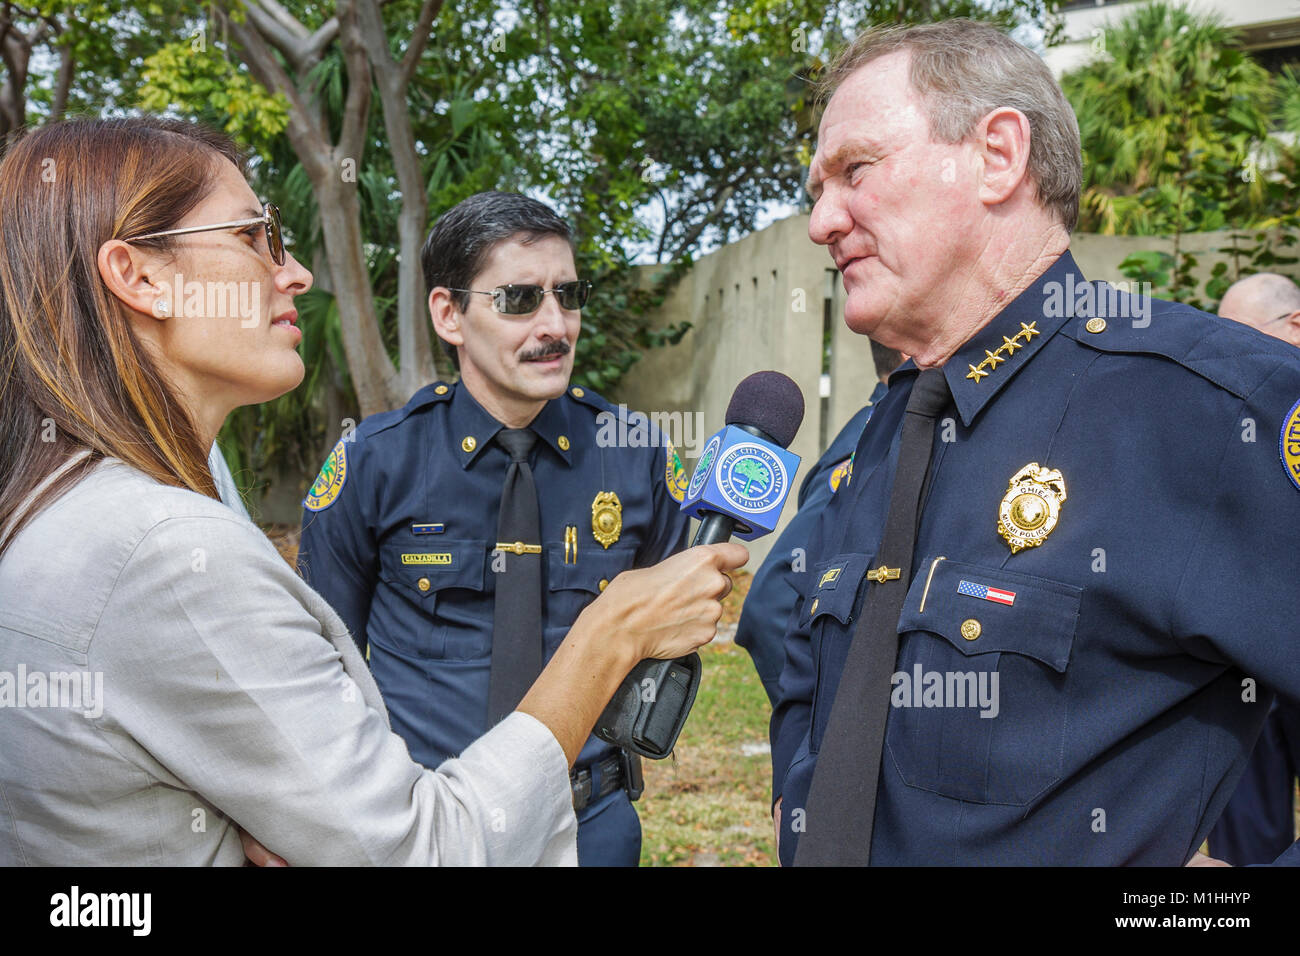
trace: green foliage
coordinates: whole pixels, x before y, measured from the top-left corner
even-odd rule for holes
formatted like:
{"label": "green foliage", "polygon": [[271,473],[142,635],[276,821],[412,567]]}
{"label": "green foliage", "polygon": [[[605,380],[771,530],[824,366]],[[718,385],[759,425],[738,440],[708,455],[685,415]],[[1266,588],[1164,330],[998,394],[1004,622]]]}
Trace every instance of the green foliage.
{"label": "green foliage", "polygon": [[1138,6],[1104,35],[1104,51],[1087,65],[1062,77],[1063,87],[1078,116],[1085,161],[1080,230],[1110,234],[1163,234],[1220,229],[1230,222],[1248,223],[1267,213],[1279,197],[1258,172],[1260,147],[1268,140],[1276,91],[1266,71],[1233,45],[1234,35],[1215,20],[1160,3]]}
{"label": "green foliage", "polygon": [[[1245,275],[1264,270],[1277,271],[1296,261],[1285,251],[1295,240],[1294,199],[1298,153],[1294,146],[1274,136],[1274,129],[1300,133],[1300,81],[1289,67],[1273,78],[1245,52],[1233,48],[1237,38],[1217,20],[1158,2],[1136,7],[1102,38],[1102,50],[1089,64],[1062,77],[1062,85],[1078,116],[1085,162],[1079,230],[1111,234],[1172,235],[1174,251],[1143,251],[1128,256],[1119,267],[1129,279],[1149,283],[1157,294],[1201,308],[1214,309],[1229,285]],[[1213,251],[1230,255],[1231,263],[1216,262],[1203,288],[1197,286],[1198,259],[1182,246],[1185,233],[1245,229],[1230,236],[1230,246]]]}
{"label": "green foliage", "polygon": [[275,139],[282,134],[288,123],[288,103],[282,95],[271,95],[247,73],[246,68],[232,62],[224,52],[197,36],[191,39],[164,44],[144,60],[141,85],[137,95],[138,106],[147,112],[166,113],[179,104],[187,104],[191,113],[215,126],[222,128],[237,141],[265,157],[269,156]]}

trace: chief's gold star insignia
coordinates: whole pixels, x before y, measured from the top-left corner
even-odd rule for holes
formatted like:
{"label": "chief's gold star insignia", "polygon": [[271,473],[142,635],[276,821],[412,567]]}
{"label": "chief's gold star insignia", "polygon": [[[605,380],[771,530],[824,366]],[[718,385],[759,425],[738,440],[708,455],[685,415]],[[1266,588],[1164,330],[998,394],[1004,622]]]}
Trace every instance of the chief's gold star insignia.
{"label": "chief's gold star insignia", "polygon": [[972,379],[976,382],[980,381],[982,377],[986,377],[990,374],[972,364],[968,366],[970,370],[965,378]]}

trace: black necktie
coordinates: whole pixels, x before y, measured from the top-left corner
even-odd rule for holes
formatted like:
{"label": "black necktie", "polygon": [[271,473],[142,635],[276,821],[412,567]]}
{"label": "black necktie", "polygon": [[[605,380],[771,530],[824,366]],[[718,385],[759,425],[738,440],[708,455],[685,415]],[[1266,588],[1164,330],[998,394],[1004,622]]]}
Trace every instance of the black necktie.
{"label": "black necktie", "polygon": [[951,397],[941,368],[920,372],[906,407],[897,466],[882,540],[876,555],[877,567],[898,568],[900,577],[867,584],[868,590],[847,656],[821,746],[810,789],[804,831],[796,852],[796,865],[866,865],[869,861],[882,749],[893,674],[898,652],[897,626],[909,585],[922,491],[929,465],[937,416]]}
{"label": "black necktie", "polygon": [[[493,557],[504,560],[504,570],[496,573],[489,695],[488,723],[490,727],[513,711],[542,670],[543,636],[541,601],[541,553],[518,553],[502,549],[504,553]],[[538,501],[533,475],[527,459],[537,437],[531,429],[500,429],[494,440],[511,455],[502,490],[498,527],[498,544],[540,545],[540,523]]]}

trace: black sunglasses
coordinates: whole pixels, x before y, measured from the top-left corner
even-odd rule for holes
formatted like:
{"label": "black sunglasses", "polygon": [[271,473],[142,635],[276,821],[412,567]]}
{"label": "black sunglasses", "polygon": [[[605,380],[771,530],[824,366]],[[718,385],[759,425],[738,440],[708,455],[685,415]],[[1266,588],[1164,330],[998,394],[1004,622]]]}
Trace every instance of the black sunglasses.
{"label": "black sunglasses", "polygon": [[152,233],[124,240],[128,242],[160,237],[251,226],[259,223],[264,224],[268,248],[276,266],[283,266],[286,258],[279,209],[269,202],[264,204],[262,216],[258,218],[239,220],[203,226],[193,226]]}
{"label": "black sunglasses", "polygon": [[490,291],[463,289],[449,289],[449,291],[488,295],[493,296],[493,308],[497,313],[510,315],[527,315],[536,311],[541,307],[545,293],[553,293],[561,307],[566,310],[579,310],[587,303],[592,289],[592,283],[586,280],[574,280],[562,283],[549,290],[537,285],[518,285],[512,284],[498,287]]}

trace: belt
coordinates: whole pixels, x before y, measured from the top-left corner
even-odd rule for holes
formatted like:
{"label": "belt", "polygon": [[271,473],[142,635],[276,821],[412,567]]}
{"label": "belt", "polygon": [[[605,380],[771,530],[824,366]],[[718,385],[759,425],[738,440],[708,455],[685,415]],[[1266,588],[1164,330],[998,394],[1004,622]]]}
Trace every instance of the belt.
{"label": "belt", "polygon": [[593,763],[587,767],[575,768],[570,774],[574,811],[580,811],[596,800],[620,789],[627,790],[630,800],[635,801],[641,796],[644,786],[639,755],[620,750],[614,754]]}

